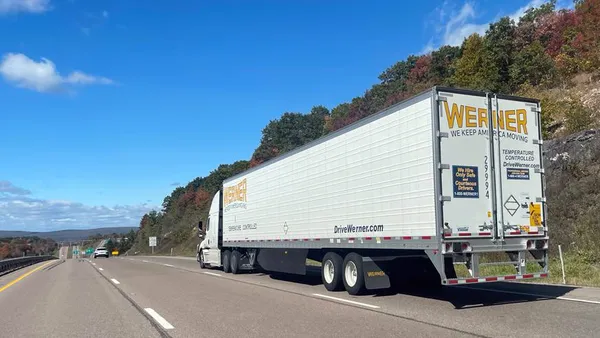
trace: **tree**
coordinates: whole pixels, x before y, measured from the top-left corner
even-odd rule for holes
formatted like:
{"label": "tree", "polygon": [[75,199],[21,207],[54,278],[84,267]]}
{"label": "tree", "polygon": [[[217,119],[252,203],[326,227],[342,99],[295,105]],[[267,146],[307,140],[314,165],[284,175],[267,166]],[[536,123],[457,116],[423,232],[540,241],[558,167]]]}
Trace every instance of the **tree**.
{"label": "tree", "polygon": [[322,135],[326,116],[324,107],[313,108],[313,113],[306,114],[286,112],[278,119],[270,121],[268,125],[263,129],[261,142],[259,146],[255,151],[252,157],[257,163],[261,163],[279,155],[285,153],[316,139]]}
{"label": "tree", "polygon": [[576,40],[578,44],[575,48],[580,47],[580,48],[585,59],[584,68],[586,70],[594,70],[600,67],[600,34],[597,33],[600,26],[600,0],[583,0],[577,2],[575,11],[579,21],[578,20],[580,35]]}
{"label": "tree", "polygon": [[460,47],[445,45],[447,46],[443,46],[438,50],[431,52],[431,60],[430,71],[432,80],[435,84],[446,85],[450,85],[450,80],[453,74],[452,69],[452,64],[460,57],[461,53]]}
{"label": "tree", "polygon": [[463,41],[462,50],[463,50],[461,58],[456,61],[454,65],[454,73],[451,80],[452,85],[467,88],[478,90],[494,90],[498,82],[499,72],[496,65],[484,45],[484,40],[479,34],[473,34]]}
{"label": "tree", "polygon": [[484,39],[486,54],[494,65],[498,73],[494,79],[489,79],[492,90],[508,94],[512,92],[510,85],[510,67],[513,63],[514,53],[515,26],[513,21],[507,17],[503,17],[498,22],[490,24]]}
{"label": "tree", "polygon": [[516,88],[526,83],[536,86],[540,85],[543,83],[550,83],[555,77],[555,72],[556,72],[553,60],[549,55],[545,53],[544,48],[540,42],[536,40],[531,44],[520,51],[515,56],[514,62],[510,67],[510,73],[511,87]]}
{"label": "tree", "polygon": [[533,7],[528,9],[520,19],[515,30],[515,41],[514,46],[517,51],[523,49],[537,39],[536,37],[536,33],[540,24],[540,20],[548,16],[554,15],[554,12],[556,4],[556,0],[552,0],[538,7]]}

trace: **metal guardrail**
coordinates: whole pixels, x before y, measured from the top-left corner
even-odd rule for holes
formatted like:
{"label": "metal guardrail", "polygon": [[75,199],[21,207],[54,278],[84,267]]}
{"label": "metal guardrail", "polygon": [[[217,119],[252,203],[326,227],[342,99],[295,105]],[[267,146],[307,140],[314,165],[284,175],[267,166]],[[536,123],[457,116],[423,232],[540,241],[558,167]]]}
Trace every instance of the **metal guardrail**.
{"label": "metal guardrail", "polygon": [[54,256],[46,255],[44,256],[29,256],[0,260],[0,275],[31,265],[44,261],[45,261],[57,258]]}

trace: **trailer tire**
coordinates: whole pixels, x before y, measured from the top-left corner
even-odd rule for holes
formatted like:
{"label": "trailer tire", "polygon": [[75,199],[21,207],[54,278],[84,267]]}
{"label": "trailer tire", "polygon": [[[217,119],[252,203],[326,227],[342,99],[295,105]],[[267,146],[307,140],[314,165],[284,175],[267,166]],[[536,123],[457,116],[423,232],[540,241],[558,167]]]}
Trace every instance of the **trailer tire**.
{"label": "trailer tire", "polygon": [[364,290],[365,282],[363,272],[362,256],[355,253],[349,253],[345,258],[343,264],[343,278],[344,286],[347,292],[351,295],[356,295],[361,294]]}
{"label": "trailer tire", "polygon": [[229,273],[231,265],[230,264],[230,252],[229,250],[225,250],[222,254],[222,262],[223,270],[225,273]]}
{"label": "trailer tire", "polygon": [[342,257],[338,254],[334,252],[327,252],[322,261],[322,266],[321,273],[322,281],[325,287],[329,291],[341,291],[344,286],[342,281],[343,261]]}
{"label": "trailer tire", "polygon": [[238,274],[240,269],[240,263],[241,255],[239,251],[235,250],[234,250],[231,255],[231,260],[230,258],[231,264],[231,272],[234,274]]}

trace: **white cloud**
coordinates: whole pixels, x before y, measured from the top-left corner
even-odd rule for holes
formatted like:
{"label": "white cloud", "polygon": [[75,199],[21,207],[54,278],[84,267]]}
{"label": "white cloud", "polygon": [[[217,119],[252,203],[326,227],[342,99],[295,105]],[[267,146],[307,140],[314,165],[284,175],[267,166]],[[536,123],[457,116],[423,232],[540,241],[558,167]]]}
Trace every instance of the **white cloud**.
{"label": "white cloud", "polygon": [[102,12],[102,16],[105,18],[108,18],[109,16],[109,12],[105,10]]}
{"label": "white cloud", "polygon": [[[474,33],[483,35],[488,28],[490,23],[496,21],[502,16],[507,16],[511,19],[517,22],[520,18],[529,8],[538,7],[548,1],[546,0],[531,0],[526,4],[513,12],[508,14],[497,14],[494,19],[483,23],[478,23],[477,19],[479,16],[476,8],[471,2],[467,1],[463,3],[459,10],[456,10],[456,5],[448,0],[445,0],[442,6],[436,8],[430,16],[435,18],[435,25],[436,38],[430,41],[424,50],[429,46],[433,48],[445,45],[457,46],[461,45],[465,38]],[[559,2],[558,8],[562,7]],[[441,36],[438,35],[443,32]],[[432,43],[434,41],[438,43]]]}
{"label": "white cloud", "polygon": [[64,77],[59,74],[54,63],[46,58],[42,58],[38,63],[23,54],[7,53],[0,64],[0,73],[6,81],[20,88],[24,88],[41,92],[55,92],[64,90],[65,85],[72,85],[113,84],[114,82],[108,78],[95,76],[86,74],[80,71],[75,71]]}
{"label": "white cloud", "polygon": [[433,51],[434,49],[433,44],[433,40],[430,40],[427,44],[418,54],[418,55],[422,55],[427,54]]}
{"label": "white cloud", "polygon": [[464,38],[474,33],[483,34],[489,24],[476,24],[469,22],[476,18],[475,9],[471,4],[467,2],[460,9],[459,13],[452,15],[450,20],[446,23],[444,32],[443,41],[444,45],[458,46],[463,42]]}
{"label": "white cloud", "polygon": [[0,181],[0,229],[5,230],[48,231],[64,229],[90,228],[116,226],[138,226],[141,218],[144,214],[152,210],[160,210],[159,207],[153,207],[145,203],[137,205],[92,206],[70,201],[37,199],[30,197],[27,189],[17,187],[7,181]]}
{"label": "white cloud", "polygon": [[50,0],[0,0],[0,14],[17,13],[21,12],[36,13],[41,13],[50,10]]}
{"label": "white cloud", "polygon": [[28,195],[32,193],[29,190],[18,187],[14,185],[10,182],[8,181],[4,181],[0,180],[0,196],[7,194],[18,195]]}

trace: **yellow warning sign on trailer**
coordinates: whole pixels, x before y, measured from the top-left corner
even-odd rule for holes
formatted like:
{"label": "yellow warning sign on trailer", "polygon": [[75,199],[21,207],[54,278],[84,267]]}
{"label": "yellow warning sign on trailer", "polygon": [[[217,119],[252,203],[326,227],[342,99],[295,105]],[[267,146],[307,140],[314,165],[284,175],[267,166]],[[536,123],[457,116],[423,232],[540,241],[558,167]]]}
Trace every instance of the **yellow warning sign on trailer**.
{"label": "yellow warning sign on trailer", "polygon": [[530,226],[542,226],[541,208],[541,204],[537,203],[535,204],[530,202],[529,209]]}

